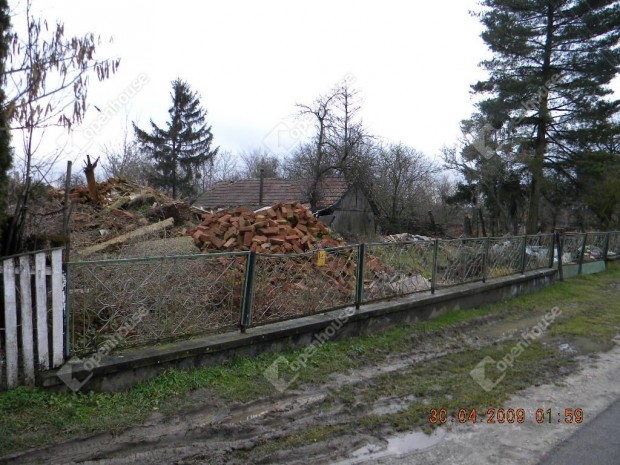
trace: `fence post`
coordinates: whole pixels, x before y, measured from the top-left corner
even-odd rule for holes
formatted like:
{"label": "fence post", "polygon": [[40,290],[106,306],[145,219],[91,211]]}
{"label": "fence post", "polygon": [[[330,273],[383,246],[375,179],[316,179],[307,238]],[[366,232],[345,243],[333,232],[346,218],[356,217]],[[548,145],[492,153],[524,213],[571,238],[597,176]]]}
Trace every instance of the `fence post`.
{"label": "fence post", "polygon": [[527,236],[526,234],[523,238],[522,251],[521,274],[525,274],[527,263]]}
{"label": "fence post", "polygon": [[582,273],[583,257],[584,259],[585,250],[587,239],[588,234],[586,232],[583,237],[583,240],[581,245],[579,261],[578,268],[578,275],[581,275]]}
{"label": "fence post", "polygon": [[437,276],[438,260],[438,249],[439,239],[435,239],[434,241],[433,262],[431,282],[431,294],[435,294]]}
{"label": "fence post", "polygon": [[52,358],[52,367],[55,368],[63,364],[65,351],[64,342],[64,337],[65,323],[64,319],[65,305],[65,293],[63,269],[63,249],[55,249],[51,251],[52,263]]}
{"label": "fence post", "polygon": [[24,381],[28,384],[34,384],[35,378],[34,349],[34,337],[33,326],[31,281],[30,264],[30,255],[23,255],[19,257],[20,293],[21,326],[22,344],[21,352],[24,372]]}
{"label": "fence post", "polygon": [[63,265],[63,270],[65,274],[66,278],[65,301],[65,349],[64,347],[65,358],[68,359],[71,355],[72,350],[71,349],[72,338],[71,335],[72,331],[71,310],[71,298],[70,293],[71,287],[71,267],[69,263],[65,261]]}
{"label": "fence post", "polygon": [[486,281],[488,270],[488,257],[490,245],[490,238],[486,236],[485,241],[485,246],[483,258],[483,271],[482,282],[485,283]]}
{"label": "fence post", "polygon": [[5,339],[4,351],[5,349],[6,384],[8,389],[16,387],[18,382],[18,351],[17,328],[17,304],[15,282],[15,270],[13,257],[3,260],[4,323],[5,329],[4,333]]}
{"label": "fence post", "polygon": [[[47,299],[46,266],[46,256],[44,252],[35,254],[35,284],[36,288],[37,326],[37,348],[39,368],[43,370],[49,369],[49,345]],[[69,283],[66,288],[69,289]]]}
{"label": "fence post", "polygon": [[247,328],[251,326],[252,322],[252,314],[254,291],[255,272],[256,252],[250,251],[247,256],[244,278],[243,295],[242,306],[240,320],[240,329],[242,333],[245,333]]}
{"label": "fence post", "polygon": [[551,237],[551,242],[549,254],[549,268],[553,268],[554,249],[555,245],[555,234],[552,234]]}
{"label": "fence post", "polygon": [[563,282],[563,276],[562,255],[562,238],[559,231],[556,231],[555,234],[556,247],[557,251],[558,261],[558,268],[559,280]]}
{"label": "fence post", "polygon": [[603,248],[603,254],[602,258],[606,265],[607,262],[607,258],[609,246],[611,232],[607,232],[606,235]]}
{"label": "fence post", "polygon": [[365,259],[365,243],[358,244],[358,258],[357,265],[356,282],[355,299],[355,303],[356,309],[359,309],[363,299],[363,294]]}

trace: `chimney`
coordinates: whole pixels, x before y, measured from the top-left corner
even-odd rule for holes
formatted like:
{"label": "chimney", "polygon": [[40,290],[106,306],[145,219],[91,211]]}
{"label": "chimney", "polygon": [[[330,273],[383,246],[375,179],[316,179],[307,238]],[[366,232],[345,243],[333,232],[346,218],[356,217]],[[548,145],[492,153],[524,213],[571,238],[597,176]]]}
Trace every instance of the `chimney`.
{"label": "chimney", "polygon": [[263,201],[264,181],[264,168],[260,168],[260,175],[259,194],[259,207],[263,207]]}

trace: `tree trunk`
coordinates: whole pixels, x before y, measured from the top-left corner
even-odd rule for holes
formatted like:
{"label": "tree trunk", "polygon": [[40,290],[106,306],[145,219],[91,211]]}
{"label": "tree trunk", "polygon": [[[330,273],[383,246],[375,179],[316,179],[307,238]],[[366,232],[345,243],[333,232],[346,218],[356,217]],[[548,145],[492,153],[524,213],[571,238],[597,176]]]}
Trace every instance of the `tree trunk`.
{"label": "tree trunk", "polygon": [[472,237],[473,233],[471,221],[470,217],[467,215],[465,215],[464,220],[464,233],[465,237]]}
{"label": "tree trunk", "polygon": [[482,234],[483,238],[487,236],[485,224],[483,215],[482,208],[478,208],[478,214],[480,222]]}
{"label": "tree trunk", "polygon": [[91,200],[94,205],[99,205],[100,203],[99,194],[95,177],[95,169],[98,163],[99,159],[98,157],[93,164],[87,154],[87,162],[84,171],[86,178]]}
{"label": "tree trunk", "polygon": [[543,167],[546,148],[546,130],[549,123],[548,106],[548,91],[546,87],[551,77],[551,57],[554,22],[554,12],[552,3],[550,2],[547,7],[547,26],[545,46],[545,53],[542,71],[543,84],[545,88],[540,90],[539,119],[537,127],[537,133],[535,145],[535,152],[530,164],[530,171],[532,178],[530,188],[530,198],[528,216],[526,224],[526,234],[536,234],[538,231],[538,223],[542,182],[544,174]]}

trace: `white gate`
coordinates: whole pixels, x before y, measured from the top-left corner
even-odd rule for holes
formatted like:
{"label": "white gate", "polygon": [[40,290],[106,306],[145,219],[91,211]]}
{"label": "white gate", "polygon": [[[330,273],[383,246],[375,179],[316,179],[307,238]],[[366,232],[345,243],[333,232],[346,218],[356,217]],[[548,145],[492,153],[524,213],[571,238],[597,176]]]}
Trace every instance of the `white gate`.
{"label": "white gate", "polygon": [[36,373],[61,366],[64,361],[64,350],[65,276],[63,272],[63,249],[58,248],[47,251],[35,252],[2,259],[3,297],[4,304],[3,321],[0,316],[0,388],[10,389],[22,384],[29,385],[34,384]]}

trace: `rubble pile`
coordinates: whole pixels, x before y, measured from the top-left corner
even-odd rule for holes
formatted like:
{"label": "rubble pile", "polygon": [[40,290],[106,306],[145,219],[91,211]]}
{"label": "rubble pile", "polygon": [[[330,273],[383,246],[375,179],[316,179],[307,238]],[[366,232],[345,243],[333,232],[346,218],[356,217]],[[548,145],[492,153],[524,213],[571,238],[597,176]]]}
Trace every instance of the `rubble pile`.
{"label": "rubble pile", "polygon": [[[117,247],[121,244],[144,234],[157,235],[167,229],[166,237],[182,235],[181,225],[192,217],[188,202],[173,199],[164,193],[150,187],[130,182],[122,178],[113,178],[97,183],[98,198],[95,203],[87,186],[76,186],[71,189],[68,196],[72,205],[70,221],[71,237],[71,248],[81,254],[89,254],[105,250],[108,244],[112,247]],[[49,188],[50,201],[60,210],[64,201],[65,193],[64,189]]]}
{"label": "rubble pile", "polygon": [[197,228],[188,230],[187,234],[193,237],[195,245],[204,251],[249,251],[280,254],[293,253],[302,253],[313,249],[342,246],[344,243],[329,237],[328,227],[313,216],[311,212],[298,202],[279,202],[270,207],[264,208],[256,212],[243,208],[215,213],[203,213],[202,222]]}
{"label": "rubble pile", "polygon": [[[165,194],[153,188],[128,181],[121,176],[120,178],[112,178],[96,184],[98,195],[98,207],[102,208],[106,208],[110,211],[124,209],[133,209],[151,205],[154,208],[159,205],[172,204],[185,205],[185,209],[189,211],[189,207],[186,201],[176,201]],[[69,198],[70,202],[75,202],[79,204],[87,204],[94,205],[90,192],[87,186],[74,186],[69,192]],[[50,194],[52,198],[63,202],[65,193],[64,189],[59,189],[51,188]]]}
{"label": "rubble pile", "polygon": [[400,233],[396,234],[388,235],[383,238],[383,242],[393,243],[402,242],[430,241],[433,238],[426,236],[418,235],[407,233]]}

